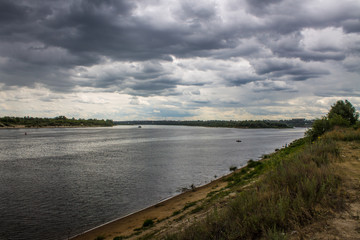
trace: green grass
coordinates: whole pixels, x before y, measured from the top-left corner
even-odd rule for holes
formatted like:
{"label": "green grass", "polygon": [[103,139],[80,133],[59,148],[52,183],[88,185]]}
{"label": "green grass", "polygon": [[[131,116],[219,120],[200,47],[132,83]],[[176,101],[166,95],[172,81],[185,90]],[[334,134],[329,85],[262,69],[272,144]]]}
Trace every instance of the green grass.
{"label": "green grass", "polygon": [[[168,236],[167,239],[254,239],[258,238],[273,239],[286,239],[286,232],[309,223],[327,209],[344,209],[344,203],[342,199],[340,189],[341,181],[340,177],[336,175],[331,163],[339,158],[339,153],[335,143],[329,139],[324,139],[313,144],[306,144],[306,139],[301,139],[280,150],[273,154],[267,156],[267,161],[249,161],[248,165],[228,178],[230,187],[235,187],[258,178],[251,186],[238,194],[237,198],[228,205],[225,210],[214,211],[204,220],[190,226],[180,233]],[[220,193],[213,192],[211,198]]]}
{"label": "green grass", "polygon": [[185,210],[191,207],[196,205],[196,201],[194,202],[192,202],[186,203],[184,207],[183,206],[183,210]]}
{"label": "green grass", "polygon": [[122,240],[126,238],[122,236],[121,236],[117,236],[112,239],[114,240]]}
{"label": "green grass", "polygon": [[173,216],[179,215],[181,212],[181,210],[176,210],[178,211],[174,211],[172,215]]}
{"label": "green grass", "polygon": [[204,206],[199,206],[197,207],[190,211],[192,212],[189,213],[193,214],[197,213],[203,210],[204,210]]}
{"label": "green grass", "polygon": [[360,128],[355,130],[351,128],[338,128],[334,131],[328,132],[324,134],[323,138],[328,139],[338,140],[345,141],[360,141]]}

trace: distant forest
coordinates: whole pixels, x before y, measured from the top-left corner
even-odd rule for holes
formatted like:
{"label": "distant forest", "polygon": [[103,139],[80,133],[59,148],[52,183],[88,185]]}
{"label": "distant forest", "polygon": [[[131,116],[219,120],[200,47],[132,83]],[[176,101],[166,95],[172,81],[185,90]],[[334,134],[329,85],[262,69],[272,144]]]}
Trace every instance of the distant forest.
{"label": "distant forest", "polygon": [[256,120],[234,121],[214,120],[204,121],[200,120],[194,121],[174,121],[170,120],[156,121],[147,120],[143,121],[114,121],[114,125],[174,125],[193,126],[216,127],[241,128],[281,128],[304,127],[311,127],[313,120],[299,119],[292,119],[290,120]]}
{"label": "distant forest", "polygon": [[67,118],[64,116],[59,116],[54,118],[20,117],[11,117],[5,116],[7,117],[0,117],[0,127],[19,127],[23,126],[24,127],[84,127],[109,126],[113,126],[114,124],[112,120],[83,119]]}
{"label": "distant forest", "polygon": [[189,121],[162,120],[156,121],[149,120],[135,121],[121,121],[90,119],[82,119],[68,118],[64,116],[60,116],[53,118],[22,117],[7,117],[0,117],[0,127],[92,127],[103,126],[126,125],[173,125],[192,126],[215,127],[242,128],[281,128],[304,127],[311,127],[313,120],[300,119],[282,120],[254,120],[236,121],[214,120],[205,121],[201,120]]}

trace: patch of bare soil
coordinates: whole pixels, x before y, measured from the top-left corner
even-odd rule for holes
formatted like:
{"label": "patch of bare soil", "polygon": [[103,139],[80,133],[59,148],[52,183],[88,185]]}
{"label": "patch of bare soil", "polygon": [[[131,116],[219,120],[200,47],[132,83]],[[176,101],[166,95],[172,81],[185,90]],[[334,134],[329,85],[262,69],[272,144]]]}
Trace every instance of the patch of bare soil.
{"label": "patch of bare soil", "polygon": [[306,239],[321,240],[319,239],[359,240],[360,238],[360,142],[339,142],[340,152],[342,160],[341,162],[336,163],[336,168],[338,172],[342,177],[343,181],[343,189],[345,192],[347,197],[345,200],[348,208],[345,211],[333,213],[333,216],[317,221],[306,227],[297,231],[293,231],[289,239],[293,240]]}

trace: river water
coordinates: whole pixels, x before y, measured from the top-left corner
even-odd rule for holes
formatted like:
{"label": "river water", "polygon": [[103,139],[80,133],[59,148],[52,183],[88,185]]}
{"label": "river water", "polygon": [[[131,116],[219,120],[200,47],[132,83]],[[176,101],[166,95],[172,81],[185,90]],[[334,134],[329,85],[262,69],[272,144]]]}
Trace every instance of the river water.
{"label": "river water", "polygon": [[[172,126],[118,126],[110,128],[53,128],[31,129],[0,129],[0,240],[30,239],[35,240],[45,239],[62,240],[104,223],[157,203],[162,200],[180,193],[182,188],[189,188],[192,184],[199,186],[228,173],[231,166],[244,166],[249,159],[258,159],[264,154],[269,153],[304,135],[304,129],[239,129]],[[235,142],[239,138],[241,142]]]}

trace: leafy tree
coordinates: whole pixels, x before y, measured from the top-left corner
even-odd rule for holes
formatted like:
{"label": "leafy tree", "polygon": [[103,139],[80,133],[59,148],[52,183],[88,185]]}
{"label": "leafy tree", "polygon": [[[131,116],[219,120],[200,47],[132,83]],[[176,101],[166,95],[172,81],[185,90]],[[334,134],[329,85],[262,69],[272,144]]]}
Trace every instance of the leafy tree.
{"label": "leafy tree", "polygon": [[338,126],[345,127],[349,127],[351,125],[349,120],[344,118],[341,116],[337,114],[333,114],[332,118],[329,119],[330,126],[333,128],[333,127]]}
{"label": "leafy tree", "polygon": [[356,126],[359,115],[356,110],[348,100],[342,101],[344,100],[340,100],[335,103],[331,108],[328,114],[320,119],[316,119],[313,124],[311,129],[306,132],[306,136],[310,137],[311,140],[315,140],[315,139],[323,134],[327,131],[330,130],[336,126],[348,127],[351,126]]}
{"label": "leafy tree", "polygon": [[334,119],[339,119],[338,115],[339,116],[340,116],[344,119],[349,121],[350,125],[354,125],[358,119],[359,117],[359,113],[356,112],[356,110],[348,100],[345,100],[345,103],[343,100],[339,100],[333,105],[332,106],[328,114],[328,118],[331,119],[336,118]]}

